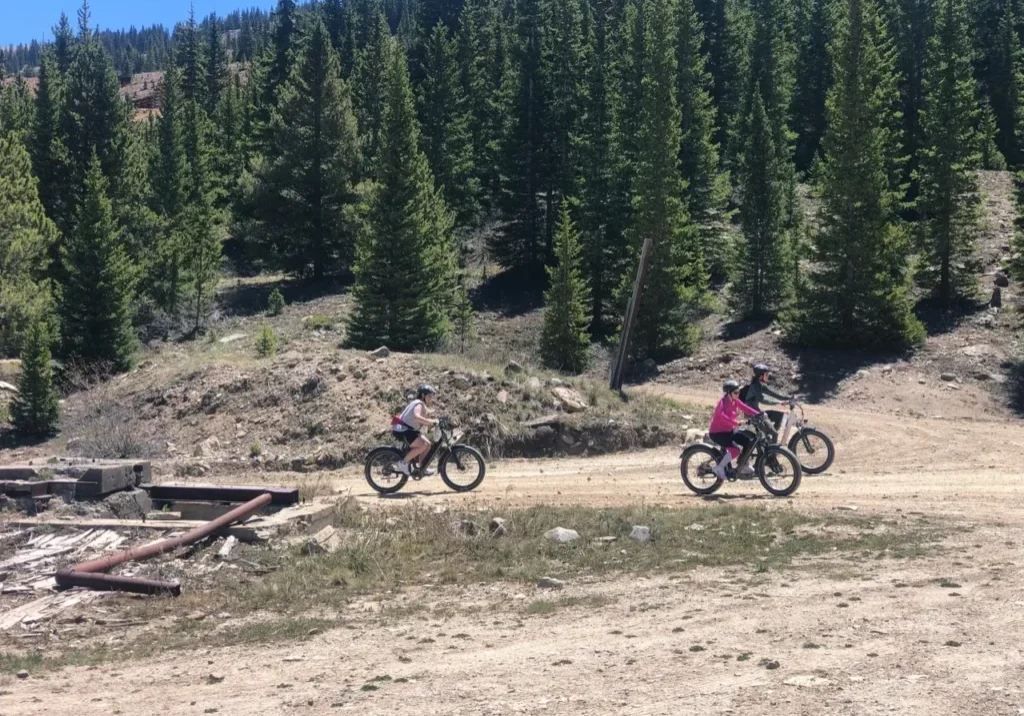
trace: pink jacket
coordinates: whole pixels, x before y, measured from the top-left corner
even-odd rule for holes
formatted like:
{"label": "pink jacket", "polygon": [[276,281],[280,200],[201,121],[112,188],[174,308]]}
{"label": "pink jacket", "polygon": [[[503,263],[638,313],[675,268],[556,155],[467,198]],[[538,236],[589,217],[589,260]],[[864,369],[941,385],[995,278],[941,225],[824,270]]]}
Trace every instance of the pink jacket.
{"label": "pink jacket", "polygon": [[755,416],[760,412],[737,399],[732,401],[727,394],[719,402],[715,408],[708,433],[731,432],[739,425],[739,410],[750,416]]}

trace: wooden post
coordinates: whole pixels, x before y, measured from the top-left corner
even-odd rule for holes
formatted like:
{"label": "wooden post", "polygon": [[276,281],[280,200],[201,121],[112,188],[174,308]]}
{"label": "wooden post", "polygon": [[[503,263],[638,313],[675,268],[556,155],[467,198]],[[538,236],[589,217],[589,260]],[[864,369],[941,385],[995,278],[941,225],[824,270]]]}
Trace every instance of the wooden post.
{"label": "wooden post", "polygon": [[636,316],[639,310],[653,243],[651,239],[646,239],[643,244],[636,278],[633,286],[632,295],[628,304],[620,340],[612,361],[610,380],[610,389],[621,391],[624,375],[624,371],[628,356],[628,350],[633,333]]}

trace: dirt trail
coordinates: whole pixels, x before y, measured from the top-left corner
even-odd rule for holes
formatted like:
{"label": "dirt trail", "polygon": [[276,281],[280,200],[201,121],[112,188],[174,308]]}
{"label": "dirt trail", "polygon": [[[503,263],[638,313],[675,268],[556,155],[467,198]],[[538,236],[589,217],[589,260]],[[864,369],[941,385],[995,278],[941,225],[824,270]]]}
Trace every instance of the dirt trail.
{"label": "dirt trail", "polygon": [[[865,511],[946,516],[970,528],[937,555],[908,562],[855,558],[844,564],[855,576],[831,574],[815,567],[760,576],[747,568],[694,571],[676,579],[667,576],[580,580],[554,596],[523,585],[498,584],[458,590],[448,587],[381,597],[426,606],[428,610],[402,619],[353,610],[350,628],[333,630],[299,646],[236,647],[90,671],[77,668],[27,681],[0,678],[0,713],[11,716],[73,712],[77,714],[150,714],[157,705],[166,716],[361,713],[407,716],[426,714],[773,714],[1023,714],[1024,710],[1020,550],[1024,542],[1024,489],[1017,468],[1024,432],[1019,422],[957,421],[876,415],[834,406],[810,406],[808,415],[836,439],[838,458],[830,475],[807,478],[793,500],[768,500],[757,483],[725,486],[721,501],[748,499],[779,509],[824,510],[851,504]],[[415,498],[432,505],[623,504],[643,502],[683,506],[710,504],[687,493],[678,475],[678,448],[600,458],[503,462],[493,465],[481,490],[469,496],[446,493],[437,478],[412,486],[406,499],[374,499],[357,469],[323,476],[339,491],[349,491],[385,508]],[[531,600],[600,597],[605,605],[563,607],[547,618],[523,613]],[[715,398],[657,385],[653,390],[700,403]],[[225,674],[223,683],[207,684],[211,671]]]}

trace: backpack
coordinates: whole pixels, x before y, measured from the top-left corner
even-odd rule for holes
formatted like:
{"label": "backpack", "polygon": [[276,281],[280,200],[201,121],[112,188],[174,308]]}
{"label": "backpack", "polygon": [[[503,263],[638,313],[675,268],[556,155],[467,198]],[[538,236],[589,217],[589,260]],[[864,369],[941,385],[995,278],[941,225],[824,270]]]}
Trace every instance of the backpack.
{"label": "backpack", "polygon": [[739,396],[740,400],[744,403],[747,403],[747,400],[750,388],[749,384],[743,387],[740,391]]}

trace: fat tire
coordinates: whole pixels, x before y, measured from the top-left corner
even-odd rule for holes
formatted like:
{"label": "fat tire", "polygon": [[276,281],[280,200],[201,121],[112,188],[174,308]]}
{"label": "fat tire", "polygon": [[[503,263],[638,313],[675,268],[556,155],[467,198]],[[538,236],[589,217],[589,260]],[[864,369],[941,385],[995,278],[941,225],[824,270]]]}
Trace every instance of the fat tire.
{"label": "fat tire", "polygon": [[833,463],[835,455],[835,450],[834,445],[830,438],[822,432],[814,428],[804,428],[790,439],[788,449],[800,458],[797,449],[800,443],[800,439],[805,435],[813,435],[819,438],[824,442],[827,449],[827,457],[824,463],[820,466],[813,468],[809,468],[800,463],[804,474],[811,475],[818,475],[828,470]]}
{"label": "fat tire", "polygon": [[403,474],[399,480],[395,485],[386,487],[379,485],[374,481],[371,470],[374,458],[382,454],[389,454],[394,456],[396,462],[402,459],[404,453],[396,447],[390,446],[376,447],[368,453],[365,463],[365,477],[369,485],[378,493],[384,495],[388,495],[396,493],[402,489],[408,481],[409,477]]}
{"label": "fat tire", "polygon": [[697,453],[704,453],[711,457],[716,464],[721,459],[722,453],[707,445],[701,444],[686,447],[681,457],[680,472],[683,481],[687,488],[696,494],[702,496],[706,496],[714,494],[717,490],[721,488],[723,481],[716,476],[716,481],[712,486],[705,488],[698,487],[691,482],[687,473],[687,467],[690,457]]}
{"label": "fat tire", "polygon": [[[467,445],[458,444],[453,446],[441,461],[438,467],[440,475],[444,483],[452,490],[458,492],[468,492],[477,488],[482,482],[486,473],[486,462],[481,452],[475,448]],[[468,485],[460,485],[450,480],[447,473],[448,464],[455,453],[460,453],[468,455],[478,462],[479,468],[478,476],[473,482]]]}
{"label": "fat tire", "polygon": [[[759,480],[764,488],[772,495],[778,497],[787,497],[793,494],[799,487],[803,470],[797,457],[787,448],[777,445],[773,445],[766,448],[757,461],[756,470]],[[789,460],[794,468],[793,479],[789,486],[781,490],[776,489],[768,483],[766,472],[766,463],[772,455],[776,455],[780,459]]]}

